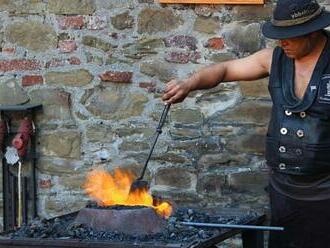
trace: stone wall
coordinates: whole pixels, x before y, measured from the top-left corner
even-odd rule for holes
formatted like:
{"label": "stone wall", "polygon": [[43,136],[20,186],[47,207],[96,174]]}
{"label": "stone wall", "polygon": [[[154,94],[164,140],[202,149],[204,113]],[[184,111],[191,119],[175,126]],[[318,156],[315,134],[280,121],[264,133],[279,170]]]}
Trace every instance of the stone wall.
{"label": "stone wall", "polygon": [[[81,187],[86,172],[97,167],[112,170],[117,167],[129,168],[139,173],[147,156],[155,129],[163,107],[160,97],[165,83],[172,78],[182,78],[205,65],[245,56],[267,46],[274,46],[274,42],[263,38],[260,32],[261,23],[270,18],[273,4],[270,0],[261,6],[227,5],[204,5],[160,4],[153,0],[31,0],[27,1],[11,0],[0,0],[0,46],[0,104],[42,103],[43,111],[37,116],[38,144],[38,212],[45,217],[51,217],[81,208],[88,200]],[[250,209],[263,209],[267,204],[267,198],[264,188],[267,184],[267,173],[263,162],[264,140],[271,104],[267,91],[267,79],[251,82],[233,82],[222,84],[216,88],[191,94],[185,102],[173,106],[149,166],[147,177],[154,193],[186,205],[191,204],[200,206],[217,205],[228,207],[238,206]]]}

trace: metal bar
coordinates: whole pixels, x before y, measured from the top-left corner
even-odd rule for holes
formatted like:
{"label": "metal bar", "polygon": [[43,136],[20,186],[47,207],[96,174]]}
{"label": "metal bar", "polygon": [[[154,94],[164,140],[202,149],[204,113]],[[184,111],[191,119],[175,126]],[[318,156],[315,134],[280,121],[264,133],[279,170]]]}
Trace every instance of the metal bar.
{"label": "metal bar", "polygon": [[11,210],[9,214],[10,218],[8,219],[10,220],[9,227],[12,229],[14,229],[16,225],[17,208],[16,199],[17,195],[16,188],[16,183],[15,176],[10,173],[9,171],[9,188],[11,197],[10,198]]}
{"label": "metal bar", "polygon": [[[33,131],[35,131],[31,137],[31,140],[30,153],[32,156],[32,158],[31,163],[32,161],[31,170],[31,191],[32,211],[32,218],[36,218],[37,216],[37,191],[36,172],[36,165],[37,161],[36,150],[36,129]],[[35,118],[35,113],[33,110],[31,113],[31,118],[34,124]]]}
{"label": "metal bar", "polygon": [[27,178],[25,177],[24,176],[22,182],[23,196],[22,194],[23,198],[22,200],[23,204],[23,213],[22,211],[23,217],[23,223],[27,224],[28,220],[28,202],[27,193],[28,195],[27,188]]}
{"label": "metal bar", "polygon": [[6,163],[5,158],[2,159],[3,167],[2,171],[3,173],[3,202],[4,206],[3,211],[3,218],[4,218],[3,222],[4,230],[7,231],[9,230],[9,226],[10,220],[9,216],[10,210],[10,203],[9,205],[10,200],[9,183],[9,179],[8,166]]}
{"label": "metal bar", "polygon": [[262,231],[252,230],[242,231],[242,238],[243,248],[264,248],[264,232]]}
{"label": "metal bar", "polygon": [[[218,244],[229,238],[241,233],[243,229],[224,229],[220,231],[220,233],[208,239],[201,241],[196,244],[192,246],[185,246],[185,248],[207,248],[213,245]],[[243,224],[248,225],[262,225],[266,219],[266,215],[260,215],[245,223]],[[221,216],[220,212],[216,211],[214,214]],[[233,216],[227,212],[227,215]],[[222,210],[222,214],[223,216],[223,212]],[[238,214],[240,213],[235,213]]]}
{"label": "metal bar", "polygon": [[206,227],[222,228],[241,229],[264,230],[262,231],[283,231],[284,229],[283,227],[265,226],[247,225],[226,224],[208,223],[189,222],[179,222],[180,224],[189,226]]}
{"label": "metal bar", "polygon": [[0,106],[0,110],[3,111],[18,111],[35,110],[43,108],[41,104],[24,104],[22,105],[4,105]]}
{"label": "metal bar", "polygon": [[[9,183],[8,172],[8,166],[6,162],[6,160],[3,155],[2,160],[2,175],[3,183],[2,181],[3,191],[3,227],[5,231],[9,230],[9,218],[10,204],[8,204],[9,200],[9,194],[8,189],[9,191],[9,186],[8,181]],[[2,111],[1,110],[0,114],[2,121],[4,118],[4,112]],[[5,145],[5,141],[3,141],[4,147],[0,147],[3,152],[3,154],[5,153],[4,149]]]}
{"label": "metal bar", "polygon": [[136,180],[142,180],[144,176],[148,163],[152,155],[156,144],[159,136],[162,132],[162,128],[165,122],[167,114],[168,114],[171,104],[166,104],[161,115],[158,125],[156,129],[156,134],[154,138],[154,140],[152,146],[150,150],[141,174],[139,178]]}

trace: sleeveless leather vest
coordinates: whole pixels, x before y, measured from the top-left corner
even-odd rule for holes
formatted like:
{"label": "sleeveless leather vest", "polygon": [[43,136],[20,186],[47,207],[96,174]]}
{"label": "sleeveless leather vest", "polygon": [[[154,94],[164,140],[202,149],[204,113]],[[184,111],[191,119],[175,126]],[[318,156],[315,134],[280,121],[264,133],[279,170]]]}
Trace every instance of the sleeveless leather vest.
{"label": "sleeveless leather vest", "polygon": [[327,33],[328,40],[316,65],[302,101],[294,95],[294,60],[287,57],[281,48],[278,47],[274,49],[270,78],[269,79],[269,89],[273,103],[271,119],[269,124],[266,142],[266,156],[267,164],[272,168],[277,171],[289,174],[304,175],[330,172],[330,62],[330,43],[329,34]]}

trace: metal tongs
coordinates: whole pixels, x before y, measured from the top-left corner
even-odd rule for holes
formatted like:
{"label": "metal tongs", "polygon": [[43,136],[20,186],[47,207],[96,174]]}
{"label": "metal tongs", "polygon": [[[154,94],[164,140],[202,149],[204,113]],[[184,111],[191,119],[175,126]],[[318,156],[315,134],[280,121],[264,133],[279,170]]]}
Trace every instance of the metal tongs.
{"label": "metal tongs", "polygon": [[18,176],[17,174],[18,182],[18,218],[17,220],[18,226],[19,228],[22,224],[22,185],[21,181],[22,177],[22,163],[18,154],[18,150],[14,147],[8,147],[10,146],[6,147],[6,151],[4,156],[6,160],[7,164],[14,166],[14,165],[18,163]]}
{"label": "metal tongs", "polygon": [[147,190],[149,189],[148,184],[148,182],[144,180],[143,179],[148,163],[151,157],[155,146],[159,136],[162,132],[162,128],[165,122],[167,114],[168,114],[170,107],[171,104],[166,104],[161,115],[159,123],[156,129],[156,133],[153,144],[150,151],[144,166],[141,174],[132,184],[130,188],[130,193],[135,191],[138,190]]}

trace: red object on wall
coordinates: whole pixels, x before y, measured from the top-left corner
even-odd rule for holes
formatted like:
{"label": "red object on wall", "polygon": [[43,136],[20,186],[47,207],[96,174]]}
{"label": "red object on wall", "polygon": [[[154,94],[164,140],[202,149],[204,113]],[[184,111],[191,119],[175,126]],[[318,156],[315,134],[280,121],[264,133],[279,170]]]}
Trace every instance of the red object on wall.
{"label": "red object on wall", "polygon": [[31,120],[28,118],[24,118],[21,122],[18,132],[12,141],[12,145],[17,149],[19,157],[23,157],[26,153],[30,137],[33,133],[33,127],[32,120]]}

